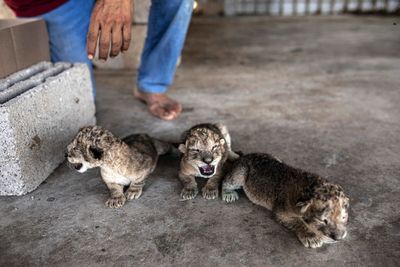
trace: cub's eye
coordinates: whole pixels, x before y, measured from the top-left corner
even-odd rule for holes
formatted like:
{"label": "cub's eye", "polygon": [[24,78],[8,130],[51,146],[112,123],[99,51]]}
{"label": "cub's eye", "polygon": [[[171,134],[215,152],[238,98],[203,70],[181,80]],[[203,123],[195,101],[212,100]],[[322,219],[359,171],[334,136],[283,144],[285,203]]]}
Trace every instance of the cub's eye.
{"label": "cub's eye", "polygon": [[328,222],[325,218],[325,220],[323,220],[324,224],[328,224]]}
{"label": "cub's eye", "polygon": [[200,152],[200,150],[198,149],[190,149],[191,152],[196,153]]}

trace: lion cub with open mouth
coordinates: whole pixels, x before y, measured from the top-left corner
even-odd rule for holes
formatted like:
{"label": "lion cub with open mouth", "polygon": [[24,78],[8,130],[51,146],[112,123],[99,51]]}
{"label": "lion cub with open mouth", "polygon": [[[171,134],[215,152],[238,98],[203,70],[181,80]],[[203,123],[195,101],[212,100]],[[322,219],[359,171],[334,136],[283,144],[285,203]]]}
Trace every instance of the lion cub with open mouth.
{"label": "lion cub with open mouth", "polygon": [[243,188],[248,198],[254,203],[273,211],[275,218],[286,227],[294,231],[304,246],[314,248],[319,247],[326,243],[333,243],[344,238],[347,234],[347,227],[349,200],[340,186],[331,183],[315,174],[291,167],[270,155],[269,154],[250,154],[243,156],[235,162],[231,170],[224,178],[222,185],[222,199],[227,202],[232,202],[238,199],[236,189]]}
{"label": "lion cub with open mouth", "polygon": [[[100,167],[101,171],[101,176],[110,191],[111,196],[105,203],[107,207],[116,208],[123,206],[126,200],[136,199],[141,196],[146,178],[155,168],[159,156],[170,151],[171,145],[167,143],[154,139],[145,134],[136,134],[128,136],[122,140],[116,137],[109,131],[99,126],[90,126],[81,128],[74,140],[68,145],[66,156],[70,166],[82,173],[91,168]],[[125,193],[124,192],[124,186],[129,186]]]}
{"label": "lion cub with open mouth", "polygon": [[218,197],[218,191],[220,182],[222,178],[222,168],[228,157],[234,159],[238,157],[231,149],[231,139],[226,126],[219,124],[214,124],[206,123],[194,126],[184,133],[183,140],[183,144],[179,144],[179,149],[183,154],[180,165],[179,177],[183,185],[181,193],[182,199],[186,200],[195,198],[198,193],[198,188],[194,177],[200,177],[208,179],[207,183],[202,190],[203,197],[207,199],[214,199]]}

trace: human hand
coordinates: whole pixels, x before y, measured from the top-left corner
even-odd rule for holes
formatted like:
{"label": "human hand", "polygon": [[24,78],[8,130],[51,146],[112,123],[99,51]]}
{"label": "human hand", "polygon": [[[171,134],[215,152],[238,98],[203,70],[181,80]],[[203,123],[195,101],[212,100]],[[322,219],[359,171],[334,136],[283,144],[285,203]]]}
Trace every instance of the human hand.
{"label": "human hand", "polygon": [[97,42],[99,39],[99,52],[98,57],[102,60],[107,60],[108,56],[113,57],[117,56],[121,52],[126,51],[129,47],[131,36],[132,12],[131,5],[133,4],[132,0],[97,0],[93,9],[87,38],[87,51],[89,59],[93,59],[96,51]]}

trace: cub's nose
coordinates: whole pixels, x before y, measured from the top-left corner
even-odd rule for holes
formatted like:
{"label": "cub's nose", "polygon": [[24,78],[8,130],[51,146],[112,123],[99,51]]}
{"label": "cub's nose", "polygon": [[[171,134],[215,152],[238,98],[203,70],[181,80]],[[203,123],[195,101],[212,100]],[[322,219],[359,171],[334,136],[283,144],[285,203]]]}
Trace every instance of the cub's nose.
{"label": "cub's nose", "polygon": [[210,164],[213,160],[213,157],[208,156],[203,158],[203,162],[208,163],[206,164]]}
{"label": "cub's nose", "polygon": [[76,163],[78,164],[73,164],[73,166],[76,170],[80,170],[81,169],[83,165],[80,163]]}
{"label": "cub's nose", "polygon": [[337,240],[337,235],[333,233],[331,233],[329,237],[334,240]]}
{"label": "cub's nose", "polygon": [[332,233],[330,234],[330,238],[331,238],[336,241],[338,241],[344,239],[345,235],[346,237],[347,232],[345,231],[341,233]]}

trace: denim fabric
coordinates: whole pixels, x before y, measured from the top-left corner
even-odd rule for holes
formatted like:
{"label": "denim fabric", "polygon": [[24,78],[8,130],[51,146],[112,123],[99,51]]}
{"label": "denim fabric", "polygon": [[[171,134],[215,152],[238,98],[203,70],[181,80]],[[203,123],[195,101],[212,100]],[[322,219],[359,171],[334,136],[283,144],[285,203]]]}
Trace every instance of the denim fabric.
{"label": "denim fabric", "polygon": [[[182,50],[191,16],[194,0],[152,0],[149,18],[148,30],[143,52],[141,58],[141,64],[139,70],[137,83],[140,90],[153,93],[162,93],[166,91],[171,84],[176,70],[177,62]],[[53,62],[61,61],[86,63],[92,68],[92,62],[87,58],[86,40],[91,14],[95,0],[71,0],[54,10],[39,16],[46,21],[50,40],[51,58]]]}
{"label": "denim fabric", "polygon": [[176,70],[177,62],[182,50],[191,16],[193,5],[193,0],[153,0],[150,11],[147,37],[141,59],[141,63],[138,75],[138,88],[142,91],[152,93],[164,93],[171,84]]}
{"label": "denim fabric", "polygon": [[53,10],[40,16],[42,18],[46,21],[50,41],[51,59],[54,62],[60,61],[71,62],[71,63],[76,62],[86,63],[90,66],[92,66],[92,62],[88,59],[86,49],[86,38],[89,26],[91,14],[95,0],[69,0],[68,2]]}

